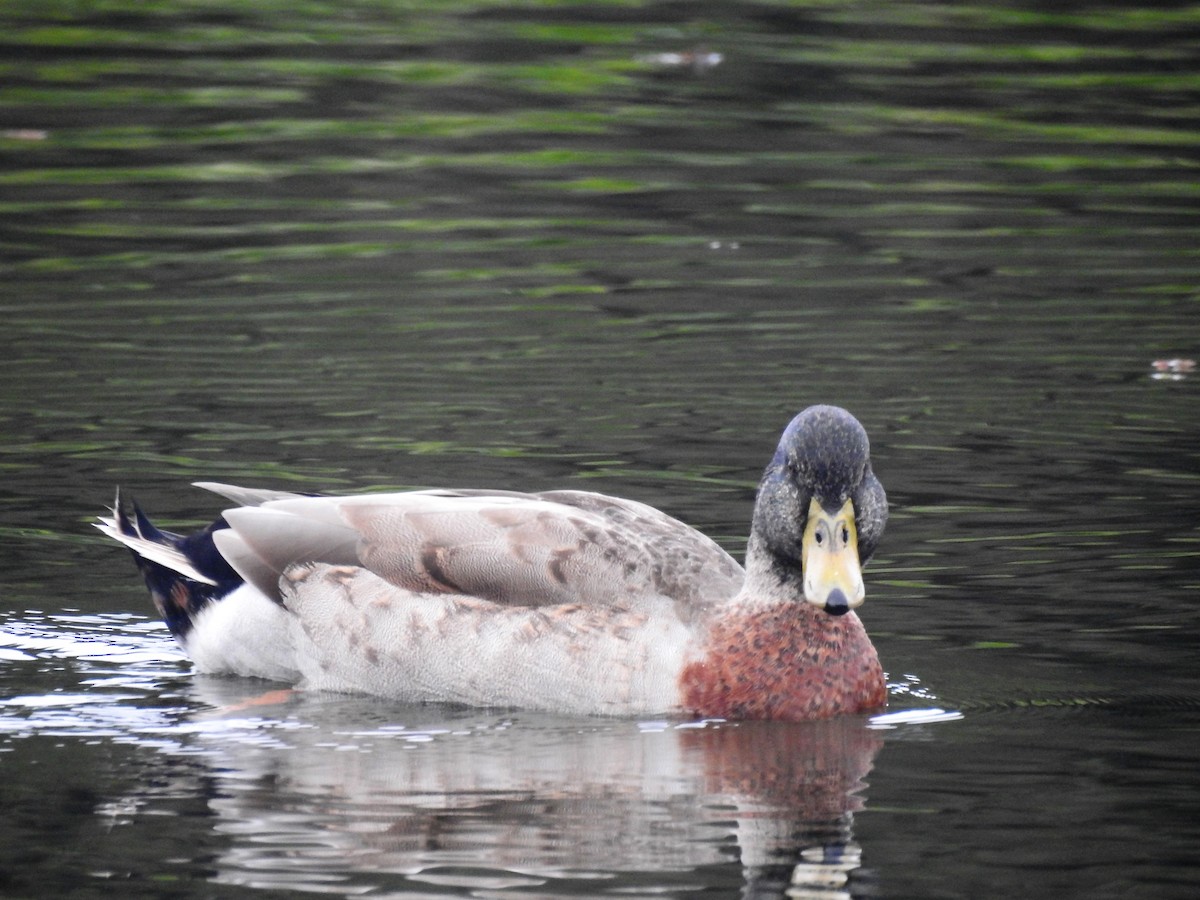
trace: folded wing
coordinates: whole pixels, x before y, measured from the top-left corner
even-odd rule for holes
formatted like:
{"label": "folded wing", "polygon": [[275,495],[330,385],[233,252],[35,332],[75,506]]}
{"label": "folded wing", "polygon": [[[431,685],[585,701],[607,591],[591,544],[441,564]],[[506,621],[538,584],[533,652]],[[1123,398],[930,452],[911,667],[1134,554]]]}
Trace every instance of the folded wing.
{"label": "folded wing", "polygon": [[427,491],[342,497],[274,496],[216,486],[222,494],[257,504],[229,509],[223,514],[230,527],[213,535],[219,550],[241,575],[269,596],[281,600],[279,578],[293,566],[311,563],[362,566],[403,591],[471,597],[504,605],[533,607],[577,603],[633,609],[668,598],[688,609],[704,608],[734,596],[744,577],[740,566],[713,541],[682,523],[644,504],[587,492],[567,491],[533,494],[462,491]]}

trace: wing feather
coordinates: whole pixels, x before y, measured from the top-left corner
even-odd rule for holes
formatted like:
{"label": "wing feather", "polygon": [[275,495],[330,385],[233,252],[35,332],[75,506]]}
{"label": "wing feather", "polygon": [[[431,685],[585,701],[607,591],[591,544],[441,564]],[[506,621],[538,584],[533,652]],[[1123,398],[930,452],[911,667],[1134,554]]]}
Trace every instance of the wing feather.
{"label": "wing feather", "polygon": [[343,497],[287,497],[224,513],[239,542],[222,539],[222,553],[228,546],[234,567],[255,584],[274,578],[273,596],[279,597],[278,578],[292,566],[309,563],[362,566],[404,591],[465,596],[509,606],[537,607],[575,603],[637,609],[669,599],[687,607],[705,607],[732,597],[742,582],[742,568],[714,542],[686,525],[647,505],[587,492],[561,491],[541,495],[466,491],[425,491]]}
{"label": "wing feather", "polygon": [[241,506],[256,507],[268,502],[301,497],[304,495],[289,492],[265,489],[248,488],[216,482],[194,482],[193,486],[215,493]]}

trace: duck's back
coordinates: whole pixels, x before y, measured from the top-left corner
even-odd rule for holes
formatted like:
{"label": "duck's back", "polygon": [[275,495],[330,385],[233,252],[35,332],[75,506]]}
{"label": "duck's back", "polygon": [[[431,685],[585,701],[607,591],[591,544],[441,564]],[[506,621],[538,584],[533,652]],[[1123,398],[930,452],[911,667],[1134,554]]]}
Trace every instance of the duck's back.
{"label": "duck's back", "polygon": [[681,522],[645,504],[590,492],[558,491],[535,494],[488,491],[421,491],[344,497],[288,497],[225,511],[230,531],[217,533],[219,548],[241,574],[270,595],[279,597],[278,580],[294,565],[317,562],[363,567],[398,589],[418,594],[461,596],[514,607],[538,607],[572,604],[638,609],[667,600],[676,603],[683,618],[733,597],[743,581],[742,567],[712,540]]}

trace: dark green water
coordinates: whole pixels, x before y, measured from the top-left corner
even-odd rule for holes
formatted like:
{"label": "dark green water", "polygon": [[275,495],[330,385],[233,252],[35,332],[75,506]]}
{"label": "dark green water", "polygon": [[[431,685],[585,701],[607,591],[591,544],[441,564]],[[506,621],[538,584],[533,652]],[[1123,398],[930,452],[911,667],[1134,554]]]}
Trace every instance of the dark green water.
{"label": "dark green water", "polygon": [[[0,6],[0,895],[222,897],[304,891],[351,897],[778,896],[867,897],[1192,897],[1200,872],[1194,799],[1199,788],[1200,374],[1157,372],[1153,362],[1200,355],[1200,8],[1193,4],[541,3],[9,2]],[[311,696],[272,706],[242,706],[263,684],[196,678],[157,622],[126,556],[89,528],[118,483],[168,526],[200,524],[219,510],[192,480],[336,491],[435,485],[599,489],[658,505],[742,551],[754,485],[786,420],[809,402],[842,403],[863,419],[893,513],[869,577],[864,618],[890,676],[895,719],[808,727],[578,720]]]}

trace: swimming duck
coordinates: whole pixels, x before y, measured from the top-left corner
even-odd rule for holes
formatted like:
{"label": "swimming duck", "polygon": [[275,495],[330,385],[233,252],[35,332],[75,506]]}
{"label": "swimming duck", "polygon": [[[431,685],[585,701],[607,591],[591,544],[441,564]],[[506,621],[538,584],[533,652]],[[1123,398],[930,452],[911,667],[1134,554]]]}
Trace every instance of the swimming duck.
{"label": "swimming duck", "polygon": [[198,670],[287,681],[310,689],[374,694],[405,700],[539,709],[574,714],[655,715],[804,720],[878,709],[887,701],[878,656],[854,610],[865,598],[862,568],[881,538],[887,516],[886,492],[871,470],[867,433],[851,414],[834,406],[812,406],[789,423],[758,487],[744,568],[703,534],[647,504],[570,489],[532,494],[504,491],[432,490],[347,496],[313,496],[198,482],[233,503],[214,524],[186,537],[156,528],[137,506],[127,515],[120,498],[96,527],[131,549],[159,612]]}

